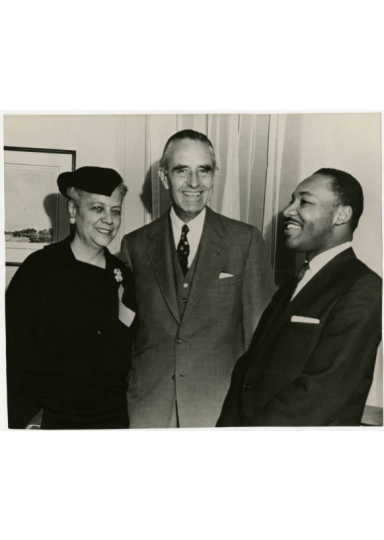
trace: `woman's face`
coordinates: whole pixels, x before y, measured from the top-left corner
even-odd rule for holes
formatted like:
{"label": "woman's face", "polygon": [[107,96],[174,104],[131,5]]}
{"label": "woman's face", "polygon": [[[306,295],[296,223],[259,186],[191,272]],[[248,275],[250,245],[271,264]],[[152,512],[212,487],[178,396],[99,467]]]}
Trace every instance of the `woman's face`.
{"label": "woman's face", "polygon": [[121,223],[122,202],[123,198],[120,189],[116,188],[110,197],[90,193],[82,199],[79,208],[73,205],[71,214],[75,219],[76,234],[83,244],[90,248],[103,248],[109,245],[116,235]]}

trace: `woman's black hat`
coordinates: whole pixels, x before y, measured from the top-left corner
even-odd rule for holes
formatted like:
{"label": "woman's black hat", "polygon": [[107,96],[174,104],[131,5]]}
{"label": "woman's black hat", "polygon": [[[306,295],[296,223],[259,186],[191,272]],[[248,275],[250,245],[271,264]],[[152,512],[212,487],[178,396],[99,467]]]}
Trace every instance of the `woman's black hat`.
{"label": "woman's black hat", "polygon": [[108,168],[89,166],[84,166],[72,172],[65,172],[60,174],[57,180],[57,183],[60,191],[64,196],[68,198],[67,191],[69,187],[73,187],[89,193],[99,194],[110,197],[119,184],[123,183],[123,179],[118,172],[112,169]]}

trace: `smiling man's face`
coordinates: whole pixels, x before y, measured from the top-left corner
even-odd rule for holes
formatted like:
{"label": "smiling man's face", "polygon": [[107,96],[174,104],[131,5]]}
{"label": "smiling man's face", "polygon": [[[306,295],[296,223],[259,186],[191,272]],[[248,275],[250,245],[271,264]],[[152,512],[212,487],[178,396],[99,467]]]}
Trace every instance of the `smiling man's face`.
{"label": "smiling man's face", "polygon": [[201,212],[208,202],[212,192],[215,175],[215,170],[213,154],[209,146],[202,142],[189,139],[185,139],[176,141],[172,144],[172,150],[166,170],[160,169],[159,171],[160,177],[165,187],[170,190],[170,196],[176,213],[181,220],[187,223],[193,219]]}
{"label": "smiling man's face", "polygon": [[289,248],[299,252],[305,252],[309,261],[321,253],[337,245],[335,230],[339,208],[335,194],[331,188],[329,177],[319,174],[315,174],[300,183],[293,194],[292,199],[288,207],[284,210],[285,224],[284,234],[287,236],[285,245]]}

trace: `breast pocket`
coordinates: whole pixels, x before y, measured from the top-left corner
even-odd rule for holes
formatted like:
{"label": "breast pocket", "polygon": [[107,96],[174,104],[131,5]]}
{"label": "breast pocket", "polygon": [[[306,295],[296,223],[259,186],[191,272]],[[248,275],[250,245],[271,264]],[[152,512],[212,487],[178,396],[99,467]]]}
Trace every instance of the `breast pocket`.
{"label": "breast pocket", "polygon": [[241,284],[243,280],[243,274],[238,274],[233,276],[219,279],[216,279],[214,282],[215,287],[218,288],[229,286],[237,284]]}
{"label": "breast pocket", "polygon": [[310,356],[321,337],[323,326],[321,323],[317,324],[299,323],[289,321],[281,330],[274,341],[269,352],[270,361],[266,363],[265,367],[269,370],[283,371],[298,374],[302,372]]}

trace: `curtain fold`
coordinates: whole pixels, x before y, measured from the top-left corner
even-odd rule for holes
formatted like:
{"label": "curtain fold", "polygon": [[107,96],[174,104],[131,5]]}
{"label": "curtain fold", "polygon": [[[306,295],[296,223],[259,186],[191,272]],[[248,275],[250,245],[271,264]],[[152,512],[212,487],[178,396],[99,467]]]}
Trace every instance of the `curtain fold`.
{"label": "curtain fold", "polygon": [[270,253],[272,266],[275,268],[276,247],[279,209],[279,191],[281,182],[282,170],[283,154],[285,139],[286,115],[272,115],[270,125],[266,187],[264,201],[263,225],[262,230],[263,236]]}
{"label": "curtain fold", "polygon": [[[228,131],[227,142],[225,150],[226,157],[226,176],[223,183],[223,197],[220,212],[222,215],[235,219],[240,220],[240,188],[239,165],[239,120],[237,115],[230,115],[228,122]],[[244,182],[244,191],[247,187]],[[223,155],[221,159],[225,159]]]}
{"label": "curtain fold", "polygon": [[239,132],[239,175],[242,180],[243,189],[239,189],[240,199],[240,216],[243,221],[249,223],[250,218],[251,202],[250,203],[252,179],[254,177],[256,125],[257,119],[256,115],[240,115]]}

